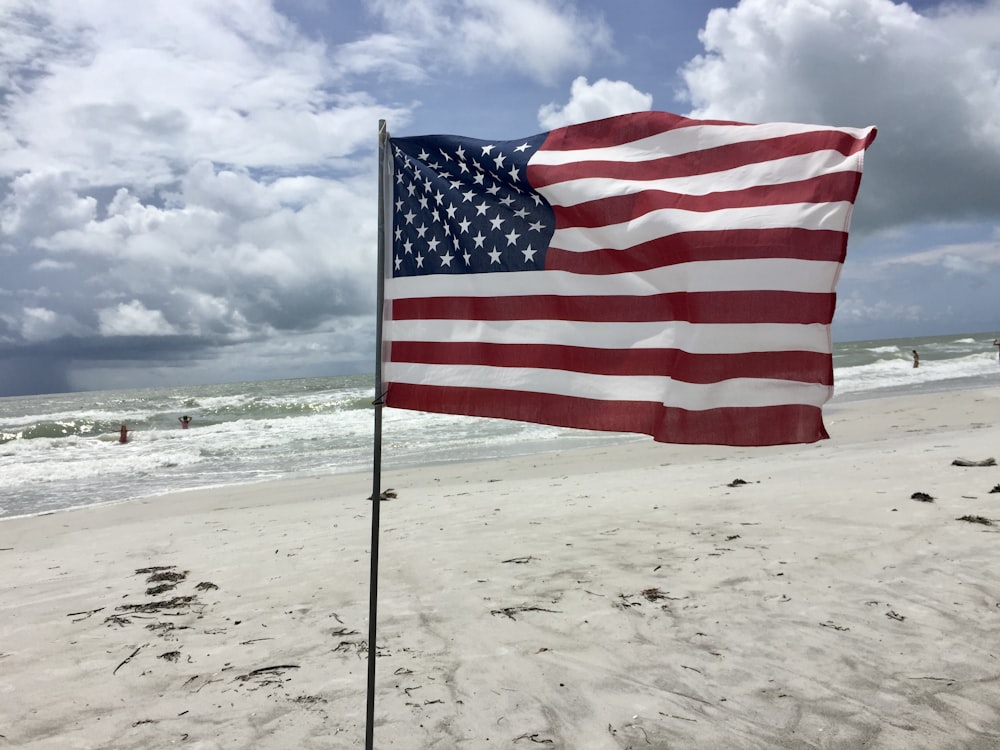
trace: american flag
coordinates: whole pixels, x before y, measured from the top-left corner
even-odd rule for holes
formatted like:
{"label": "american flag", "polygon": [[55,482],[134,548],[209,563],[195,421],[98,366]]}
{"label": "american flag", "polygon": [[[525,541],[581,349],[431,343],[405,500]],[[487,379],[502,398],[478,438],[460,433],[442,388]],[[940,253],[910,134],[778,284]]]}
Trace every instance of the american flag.
{"label": "american flag", "polygon": [[875,128],[839,128],[785,123],[751,124],[694,120],[662,112],[643,112],[562,128],[515,141],[492,141],[441,135],[391,139],[391,252],[386,253],[382,375],[386,406],[434,412],[502,418],[576,428],[643,433],[661,442],[754,445],[812,442],[827,437],[821,409],[833,392],[830,326],[835,308],[835,287],[845,256],[851,212],[860,183],[864,151],[875,138]]}

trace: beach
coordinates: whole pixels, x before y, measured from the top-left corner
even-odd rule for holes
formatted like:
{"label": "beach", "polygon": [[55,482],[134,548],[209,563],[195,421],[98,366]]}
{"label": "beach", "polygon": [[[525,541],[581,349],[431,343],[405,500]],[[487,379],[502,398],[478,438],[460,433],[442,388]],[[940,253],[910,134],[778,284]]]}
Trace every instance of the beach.
{"label": "beach", "polygon": [[[825,410],[830,439],[816,444],[759,448],[669,445],[645,441],[486,461],[393,468],[390,449],[384,459],[380,529],[375,748],[762,748],[973,749],[1000,748],[1000,466],[978,464],[1000,458],[1000,387],[843,402]],[[68,748],[358,748],[364,742],[372,479],[360,472],[184,492],[117,504],[0,521],[0,675],[0,747],[61,750]]]}

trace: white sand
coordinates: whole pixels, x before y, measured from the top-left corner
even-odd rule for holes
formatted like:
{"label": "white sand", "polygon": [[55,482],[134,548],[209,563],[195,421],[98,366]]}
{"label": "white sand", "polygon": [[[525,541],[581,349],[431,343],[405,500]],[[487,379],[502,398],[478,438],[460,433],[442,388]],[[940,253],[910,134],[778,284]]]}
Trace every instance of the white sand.
{"label": "white sand", "polygon": [[[815,445],[757,449],[662,445],[645,441],[608,449],[397,472],[388,465],[381,487],[395,489],[399,498],[382,503],[375,746],[379,748],[934,748],[1000,748],[1000,492],[1000,467],[953,467],[953,459],[1000,458],[1000,388],[863,402],[827,409],[831,439]],[[181,494],[123,505],[0,522],[0,748],[264,748],[355,748],[364,746],[371,478],[346,476]],[[170,591],[148,596],[146,567],[165,566],[186,576]],[[122,609],[175,596],[196,599],[147,612]],[[956,519],[967,515],[996,519],[996,527]],[[911,500],[914,492],[927,492],[934,502]]]}

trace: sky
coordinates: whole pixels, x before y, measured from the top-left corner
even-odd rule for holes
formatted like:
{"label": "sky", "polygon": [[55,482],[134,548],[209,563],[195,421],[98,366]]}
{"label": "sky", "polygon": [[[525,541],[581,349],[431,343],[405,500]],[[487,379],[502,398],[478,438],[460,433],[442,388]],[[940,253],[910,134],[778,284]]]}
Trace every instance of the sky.
{"label": "sky", "polygon": [[0,5],[0,396],[257,380],[373,372],[377,241],[377,128],[383,118],[393,136],[446,133],[506,141],[593,119],[650,108],[695,117],[755,122],[786,121],[880,129],[866,157],[832,329],[835,342],[1000,330],[1000,0],[894,2],[885,0],[401,0],[1,0]]}

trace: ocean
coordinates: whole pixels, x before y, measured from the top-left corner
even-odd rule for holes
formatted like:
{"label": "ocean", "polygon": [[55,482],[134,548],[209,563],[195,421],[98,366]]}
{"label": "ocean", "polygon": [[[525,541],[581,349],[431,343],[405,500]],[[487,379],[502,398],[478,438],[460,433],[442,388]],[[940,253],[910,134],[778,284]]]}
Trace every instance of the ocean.
{"label": "ocean", "polygon": [[[373,377],[339,376],[209,385],[0,398],[0,518],[61,511],[88,505],[124,502],[180,490],[372,470],[373,416]],[[1000,386],[1000,371],[992,334],[970,334],[834,344],[835,397],[827,405],[828,412],[844,401],[908,393]],[[392,469],[413,465],[519,455],[651,438],[643,436],[573,430],[525,423],[384,409],[383,414],[383,468]],[[122,423],[130,430],[127,444],[118,442]],[[180,429],[179,416],[192,417],[190,429]],[[913,349],[920,353],[920,368],[912,368]]]}

